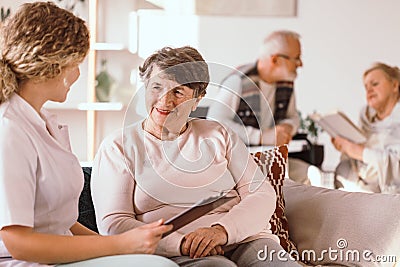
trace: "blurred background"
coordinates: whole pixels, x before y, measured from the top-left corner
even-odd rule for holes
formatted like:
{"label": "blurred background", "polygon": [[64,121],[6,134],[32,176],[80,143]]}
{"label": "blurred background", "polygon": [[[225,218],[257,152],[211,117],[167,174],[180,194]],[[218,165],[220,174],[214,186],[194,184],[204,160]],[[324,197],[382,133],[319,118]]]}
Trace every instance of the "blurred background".
{"label": "blurred background", "polygon": [[[295,85],[298,109],[304,117],[313,112],[325,113],[335,110],[342,110],[356,123],[359,111],[365,102],[362,74],[373,62],[381,61],[391,65],[400,65],[400,15],[400,1],[396,0],[215,0],[113,0],[56,0],[57,4],[69,9],[86,20],[94,36],[91,55],[81,66],[81,78],[72,88],[66,103],[59,105],[48,102],[47,107],[58,114],[60,120],[69,124],[73,150],[81,161],[90,161],[102,139],[112,131],[122,127],[128,103],[140,86],[137,76],[137,68],[149,54],[166,45],[175,46],[190,45],[198,49],[206,60],[231,67],[255,61],[263,38],[272,31],[280,29],[294,30],[301,35],[303,68],[299,72]],[[327,134],[321,133],[316,141],[325,146],[324,169],[331,170],[336,166],[340,155],[333,149]],[[21,3],[34,1],[1,0],[2,18],[13,12]],[[96,99],[96,87],[104,87],[104,76],[110,79],[108,99]],[[129,120],[140,119],[140,111],[130,108]],[[211,87],[208,92],[209,99],[216,93]],[[207,105],[206,99],[201,105]],[[103,71],[103,77],[98,75]]]}

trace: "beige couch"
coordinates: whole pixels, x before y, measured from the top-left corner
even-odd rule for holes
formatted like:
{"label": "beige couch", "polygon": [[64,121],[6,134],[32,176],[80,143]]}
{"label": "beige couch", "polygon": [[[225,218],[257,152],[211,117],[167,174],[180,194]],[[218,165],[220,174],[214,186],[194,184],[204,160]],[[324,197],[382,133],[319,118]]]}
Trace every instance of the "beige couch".
{"label": "beige couch", "polygon": [[283,190],[286,203],[285,213],[289,223],[289,236],[296,243],[298,250],[298,255],[309,262],[308,265],[357,266],[394,266],[400,259],[400,195],[391,195],[347,192],[298,184],[285,179]]}
{"label": "beige couch", "polygon": [[[353,193],[317,187],[296,183],[285,177],[288,150],[286,146],[281,146],[265,151],[254,153],[253,157],[256,162],[277,193],[276,210],[270,221],[272,231],[280,237],[282,247],[291,252],[294,257],[312,266],[316,265],[331,266],[394,266],[396,261],[400,261],[400,195],[392,195],[361,193]],[[293,243],[298,247],[296,251],[293,247]]]}
{"label": "beige couch", "polygon": [[[287,240],[288,235],[295,243],[298,250],[292,255],[307,262],[307,265],[340,266],[394,266],[396,260],[400,262],[400,195],[393,195],[358,193],[352,193],[300,184],[284,179],[287,159],[287,148],[281,147],[253,155],[256,161],[277,192],[277,208],[271,220],[272,230],[278,233],[281,239]],[[90,191],[90,168],[83,168],[85,176],[85,186],[80,198],[79,207],[80,214],[79,221],[97,232],[93,206]]]}

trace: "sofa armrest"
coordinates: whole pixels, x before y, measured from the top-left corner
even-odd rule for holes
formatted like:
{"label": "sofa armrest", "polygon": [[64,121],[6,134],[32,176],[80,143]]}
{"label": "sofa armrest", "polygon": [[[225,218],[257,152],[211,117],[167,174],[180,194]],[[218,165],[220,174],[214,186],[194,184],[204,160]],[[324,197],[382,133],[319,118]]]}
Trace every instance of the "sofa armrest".
{"label": "sofa armrest", "polygon": [[[374,253],[371,257],[380,256],[397,256],[397,260],[400,260],[400,195],[391,195],[347,192],[304,185],[296,183],[290,180],[285,180],[283,189],[286,202],[286,213],[288,220],[290,237],[297,245],[300,254],[308,250],[315,252],[315,259],[308,260],[313,264],[337,264],[347,266],[394,266],[394,257],[388,262],[372,262],[372,258],[365,254]],[[330,249],[332,253],[331,257],[327,253]],[[325,255],[321,254],[326,250]]]}

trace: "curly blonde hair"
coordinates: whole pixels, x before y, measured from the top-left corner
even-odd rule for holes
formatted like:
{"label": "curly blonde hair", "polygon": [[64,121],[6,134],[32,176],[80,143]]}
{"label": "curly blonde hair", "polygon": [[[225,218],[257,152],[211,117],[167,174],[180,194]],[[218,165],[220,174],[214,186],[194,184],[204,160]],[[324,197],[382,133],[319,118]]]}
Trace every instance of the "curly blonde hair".
{"label": "curly blonde hair", "polygon": [[84,21],[68,11],[58,7],[53,3],[47,2],[24,3],[17,12],[12,16],[6,19],[0,30],[0,104],[9,98],[14,92],[18,92],[18,88],[21,81],[27,80],[44,81],[55,77],[60,74],[63,69],[69,65],[81,63],[87,55],[89,48],[89,31]]}

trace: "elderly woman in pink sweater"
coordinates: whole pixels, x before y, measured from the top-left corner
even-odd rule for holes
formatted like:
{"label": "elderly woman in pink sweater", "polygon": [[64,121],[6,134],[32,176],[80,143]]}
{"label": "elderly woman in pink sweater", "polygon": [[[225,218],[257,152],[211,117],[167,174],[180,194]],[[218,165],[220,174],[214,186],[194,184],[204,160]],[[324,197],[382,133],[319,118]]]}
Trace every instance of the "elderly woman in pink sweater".
{"label": "elderly woman in pink sweater", "polygon": [[189,118],[190,112],[196,109],[199,102],[205,94],[209,81],[208,65],[196,49],[187,46],[179,48],[165,47],[147,58],[139,71],[145,85],[145,97],[148,114],[147,118],[112,134],[103,141],[94,161],[92,176],[92,191],[98,226],[102,234],[117,234],[161,218],[167,219],[181,212],[201,199],[212,196],[219,192],[225,192],[234,199],[162,239],[159,244],[156,253],[170,258],[181,266],[265,266],[265,259],[259,259],[259,251],[282,251],[279,256],[266,259],[274,266],[298,266],[296,262],[291,261],[280,245],[277,236],[271,233],[269,220],[274,211],[276,197],[273,189],[249,154],[246,147],[237,135],[217,122],[200,119]]}

